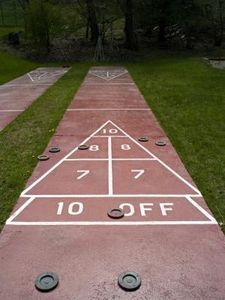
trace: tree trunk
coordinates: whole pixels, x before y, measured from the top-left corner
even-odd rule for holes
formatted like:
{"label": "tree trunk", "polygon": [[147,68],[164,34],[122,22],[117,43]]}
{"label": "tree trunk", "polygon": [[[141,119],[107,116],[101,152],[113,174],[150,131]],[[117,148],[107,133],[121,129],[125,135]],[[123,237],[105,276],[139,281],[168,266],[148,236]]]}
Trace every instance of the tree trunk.
{"label": "tree trunk", "polygon": [[219,18],[218,31],[216,28],[215,36],[214,45],[218,47],[221,47],[223,42],[224,27],[223,20],[223,2],[222,0],[218,0],[219,12]]}
{"label": "tree trunk", "polygon": [[137,38],[135,32],[134,23],[133,4],[133,0],[126,0],[125,11],[125,26],[124,30],[125,34],[125,47],[128,49],[133,50],[137,50],[138,48]]}
{"label": "tree trunk", "polygon": [[159,46],[164,47],[166,42],[166,37],[165,37],[167,22],[167,12],[169,5],[169,1],[167,0],[163,0],[162,2],[162,6],[160,14],[159,25],[159,29],[158,40]]}
{"label": "tree trunk", "polygon": [[93,43],[97,43],[98,38],[99,34],[99,29],[98,25],[97,20],[95,9],[94,2],[93,0],[86,0],[87,9],[89,22],[90,27],[91,31],[91,40]]}

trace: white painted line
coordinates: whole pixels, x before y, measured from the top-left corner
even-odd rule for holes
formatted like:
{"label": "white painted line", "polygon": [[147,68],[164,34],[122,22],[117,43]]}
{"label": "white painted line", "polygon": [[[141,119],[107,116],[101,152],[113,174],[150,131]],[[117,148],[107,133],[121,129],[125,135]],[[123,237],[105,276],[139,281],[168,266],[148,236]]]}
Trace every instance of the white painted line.
{"label": "white painted line", "polygon": [[108,137],[108,190],[109,196],[112,195],[113,195],[113,177],[112,160],[112,141],[111,137]]}
{"label": "white painted line", "polygon": [[1,86],[0,87],[0,88],[4,88],[2,89],[9,87],[30,87],[28,86],[33,87],[34,85],[34,84],[38,86],[41,85],[46,86],[50,86],[54,83],[45,84],[47,83],[32,82],[35,84],[30,83],[26,84],[21,83],[23,84],[5,84]]}
{"label": "white painted line", "polygon": [[161,164],[174,175],[182,181],[192,189],[198,194],[201,195],[200,191],[190,183],[181,176],[175,171],[171,168],[165,163],[162,161],[155,155],[147,149],[142,145],[140,144],[133,138],[129,135],[123,130],[121,128],[111,121],[110,121],[114,126],[122,132],[146,152],[152,156]]}
{"label": "white painted line", "polygon": [[28,200],[15,212],[10,216],[6,222],[6,224],[11,224],[12,220],[15,219],[27,206],[36,198],[33,196]]}
{"label": "white painted line", "polygon": [[192,196],[186,196],[186,199],[195,207],[204,215],[215,224],[217,224],[217,222],[215,218],[211,215],[197,203],[190,197]]}
{"label": "white painted line", "polygon": [[[120,73],[116,75],[112,75],[112,77],[110,77],[110,71],[107,72],[106,70],[102,71],[93,71],[95,70],[91,71],[91,70],[87,73],[90,75],[92,75],[107,81],[110,81],[114,79],[122,76],[128,73],[128,71],[126,70],[122,71],[121,72],[121,73]],[[98,75],[97,72],[102,73],[100,72],[105,73],[106,71],[106,76],[102,75]],[[117,71],[116,70],[113,70],[113,72],[115,72]],[[120,72],[121,71],[118,71],[117,72]]]}
{"label": "white painted line", "polygon": [[[112,158],[112,161],[149,161],[156,160],[155,158]],[[83,158],[71,159],[67,158],[69,159],[65,159],[65,161],[108,161],[108,158]]]}
{"label": "white painted line", "polygon": [[[201,197],[200,195],[196,194],[112,194],[114,195],[110,195],[110,198],[184,198],[188,196],[193,197],[191,198],[196,197],[196,198]],[[34,195],[24,195],[21,197],[26,197],[31,198],[29,197],[42,198],[109,198],[109,195],[109,194],[62,194],[60,195],[56,194],[46,195],[40,194],[36,194]]]}
{"label": "white painted line", "polygon": [[147,221],[143,222],[139,221],[129,221],[119,222],[117,221],[113,222],[103,221],[93,222],[89,221],[69,222],[71,221],[65,222],[18,222],[14,221],[14,222],[9,223],[6,225],[13,225],[22,226],[20,225],[29,226],[33,226],[38,225],[45,226],[66,225],[89,226],[97,225],[110,226],[133,226],[154,225],[215,225],[215,223],[211,221]]}
{"label": "white painted line", "polygon": [[[40,177],[35,181],[27,188],[21,193],[21,196],[23,196],[36,185],[41,181],[49,174],[65,161],[65,159],[66,159],[70,156],[76,151],[78,150],[78,146],[72,150],[64,157],[57,163]],[[105,126],[110,122],[108,121],[107,121],[94,132],[87,138],[79,144],[84,144],[93,136]]]}
{"label": "white painted line", "polygon": [[83,108],[78,108],[76,109],[67,109],[67,111],[151,111],[151,109],[149,108],[126,108],[128,109],[124,108],[110,108],[112,109],[106,108],[89,108],[91,109]]}
{"label": "white painted line", "polygon": [[0,110],[0,112],[23,112],[25,110],[21,110],[17,109],[19,110]]}
{"label": "white painted line", "polygon": [[113,138],[119,137],[117,138],[123,138],[127,136],[123,135],[125,136],[115,136],[101,135],[95,135],[97,136],[93,136],[93,138],[110,138],[108,137]]}
{"label": "white painted line", "polygon": [[31,73],[27,73],[28,76],[33,83],[34,81],[31,75],[29,74]]}
{"label": "white painted line", "polygon": [[94,83],[85,81],[82,85],[89,85],[100,86],[104,85],[102,86],[106,86],[121,85],[129,85],[136,86],[135,83],[129,83],[131,82],[124,83],[126,82],[121,83],[117,82],[119,83],[114,83],[107,81],[106,81],[102,83]]}

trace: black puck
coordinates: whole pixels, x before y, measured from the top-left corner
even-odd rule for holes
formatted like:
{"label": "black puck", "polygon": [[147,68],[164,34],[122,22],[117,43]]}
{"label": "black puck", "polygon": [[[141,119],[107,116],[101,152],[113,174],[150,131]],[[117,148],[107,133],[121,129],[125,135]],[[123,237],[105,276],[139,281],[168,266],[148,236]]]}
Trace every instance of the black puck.
{"label": "black puck", "polygon": [[35,282],[35,286],[39,291],[43,292],[47,292],[51,291],[56,288],[59,282],[59,279],[57,274],[50,272],[46,272],[41,274],[36,278]]}
{"label": "black puck", "polygon": [[39,161],[45,161],[49,159],[49,156],[45,155],[39,155],[38,158]]}
{"label": "black puck", "polygon": [[89,146],[87,145],[81,145],[77,148],[80,150],[85,150],[89,149]]}
{"label": "black puck", "polygon": [[124,217],[124,213],[122,209],[116,208],[114,209],[112,209],[107,213],[109,217],[115,219],[119,219],[123,217]]}
{"label": "black puck", "polygon": [[141,137],[137,140],[141,142],[148,142],[149,140],[149,138],[147,137]]}
{"label": "black puck", "polygon": [[125,272],[121,274],[120,274],[118,279],[118,283],[121,288],[126,291],[134,291],[138,289],[141,285],[141,277],[135,272]]}
{"label": "black puck", "polygon": [[165,146],[166,144],[166,142],[162,140],[159,140],[154,143],[158,146]]}
{"label": "black puck", "polygon": [[55,153],[60,152],[60,148],[58,147],[51,147],[49,150],[50,153]]}

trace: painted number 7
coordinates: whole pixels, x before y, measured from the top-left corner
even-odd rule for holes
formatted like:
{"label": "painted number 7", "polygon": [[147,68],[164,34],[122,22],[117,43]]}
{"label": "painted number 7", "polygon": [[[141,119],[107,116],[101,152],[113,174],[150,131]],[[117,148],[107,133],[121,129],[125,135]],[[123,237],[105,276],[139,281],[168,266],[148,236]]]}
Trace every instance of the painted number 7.
{"label": "painted number 7", "polygon": [[81,179],[90,173],[90,170],[77,170],[77,173],[80,174],[77,178],[79,181]]}
{"label": "painted number 7", "polygon": [[145,170],[141,169],[143,170],[131,170],[132,173],[136,173],[136,176],[135,174],[134,179],[137,179],[144,174]]}

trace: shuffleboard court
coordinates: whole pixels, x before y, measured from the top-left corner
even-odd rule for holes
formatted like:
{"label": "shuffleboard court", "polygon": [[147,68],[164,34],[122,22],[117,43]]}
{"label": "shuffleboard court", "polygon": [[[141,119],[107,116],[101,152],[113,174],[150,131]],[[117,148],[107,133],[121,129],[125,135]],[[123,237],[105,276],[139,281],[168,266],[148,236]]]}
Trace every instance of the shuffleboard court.
{"label": "shuffleboard court", "polygon": [[[0,281],[0,298],[7,299],[122,299],[138,299],[224,299],[225,291],[225,251],[224,237],[216,221],[209,210],[199,190],[193,182],[174,149],[126,69],[109,67],[91,68],[79,90],[60,123],[44,154],[50,155],[50,159],[38,164],[19,199],[1,234],[0,245],[1,266]],[[53,272],[58,275],[59,284],[53,291],[43,294],[34,287],[36,277],[43,272]],[[118,284],[119,275],[128,271],[138,273],[141,278],[141,287],[133,292],[124,291]],[[110,218],[112,209],[123,213],[120,219]],[[48,153],[49,147],[60,147],[60,152]],[[127,285],[132,280],[128,276]]]}
{"label": "shuffleboard court", "polygon": [[62,76],[68,71],[68,68],[49,67],[47,68],[39,68],[28,73],[18,78],[0,86],[0,131],[8,124],[15,119],[17,115],[21,113],[36,99],[54,83]]}

